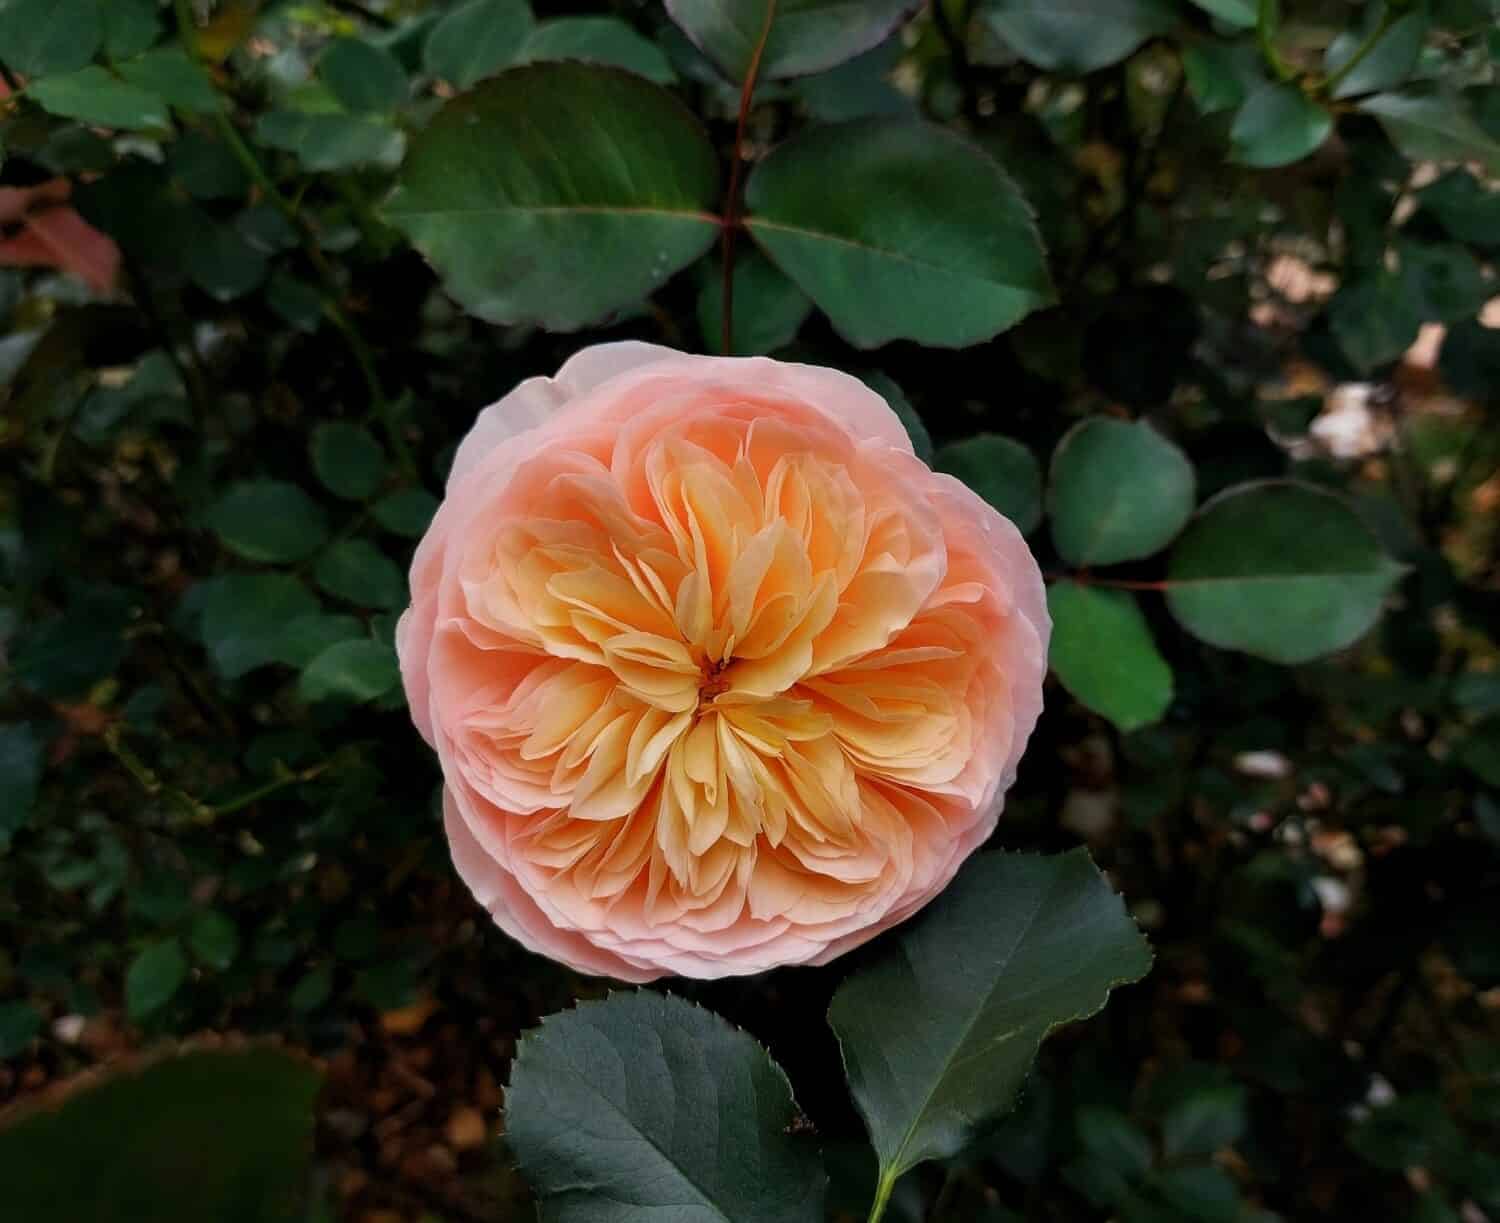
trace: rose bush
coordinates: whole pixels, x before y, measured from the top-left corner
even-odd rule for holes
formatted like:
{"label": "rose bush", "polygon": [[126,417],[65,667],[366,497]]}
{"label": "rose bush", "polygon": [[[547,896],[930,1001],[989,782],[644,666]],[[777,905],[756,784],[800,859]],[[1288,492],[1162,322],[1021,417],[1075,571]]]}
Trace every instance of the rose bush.
{"label": "rose bush", "polygon": [[446,826],[458,872],[504,930],[531,948],[583,970],[641,982],[668,973],[708,978],[831,959],[912,913],[939,891],[992,828],[1039,710],[1050,626],[1040,571],[1016,528],[962,484],[918,461],[897,414],[858,379],[828,369],[757,359],[691,357],[647,343],[614,343],[581,351],[553,378],[532,378],[482,413],[456,453],[445,501],[417,551],[397,641],[410,708],[444,768]]}

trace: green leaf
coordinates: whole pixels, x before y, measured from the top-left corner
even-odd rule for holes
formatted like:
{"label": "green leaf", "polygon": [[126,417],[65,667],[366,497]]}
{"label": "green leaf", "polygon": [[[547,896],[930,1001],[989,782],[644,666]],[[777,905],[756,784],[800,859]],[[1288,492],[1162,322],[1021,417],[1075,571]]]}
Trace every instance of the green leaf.
{"label": "green leaf", "polygon": [[580,1223],[650,1217],[741,1223],[811,1223],[821,1220],[826,1177],[812,1144],[789,1133],[798,1114],[786,1076],[752,1037],[698,1006],[673,997],[642,991],[613,995],[549,1017],[520,1040],[506,1097],[506,1139],[541,1203],[542,1217],[554,1223]]}
{"label": "green leaf", "polygon": [[184,260],[190,279],[217,301],[231,301],[257,288],[265,280],[268,264],[266,256],[254,247],[231,225],[225,224],[200,213],[189,229],[180,236],[184,246]]}
{"label": "green leaf", "polygon": [[169,112],[156,95],[120,79],[101,67],[89,66],[71,74],[50,76],[27,86],[27,94],[53,114],[104,127],[134,130],[166,129],[171,123]]}
{"label": "green leaf", "polygon": [[311,970],[300,979],[287,1000],[294,1011],[304,1014],[315,1010],[327,1001],[332,992],[333,982],[333,970],[331,965],[321,965]]}
{"label": "green leaf", "polygon": [[[989,853],[977,855],[917,920],[902,929],[871,966],[857,970],[835,993],[828,1017],[839,1039],[850,1084],[879,1156],[883,1184],[924,1160],[952,1157],[1011,1105],[1043,1038],[1056,1027],[1096,1013],[1114,986],[1139,979],[1151,967],[1150,949],[1084,850],[1053,856]],[[920,1006],[892,1005],[895,999],[920,999]]]}
{"label": "green leaf", "polygon": [[1193,1090],[1173,1106],[1163,1119],[1162,1130],[1164,1151],[1168,1159],[1196,1156],[1207,1156],[1238,1141],[1248,1127],[1245,1090],[1237,1084],[1205,1084]]}
{"label": "green leaf", "polygon": [[286,574],[235,574],[213,579],[202,606],[201,637],[219,673],[231,680],[279,659],[279,644],[289,621],[318,612],[318,601],[298,579]]}
{"label": "green leaf", "polygon": [[1329,328],[1346,358],[1356,370],[1364,374],[1399,358],[1416,339],[1423,319],[1420,303],[1408,276],[1381,266],[1345,281],[1330,301],[1328,309]]}
{"label": "green leaf", "polygon": [[187,958],[179,941],[174,937],[150,944],[138,954],[127,971],[125,982],[125,997],[127,1013],[132,1022],[139,1022],[158,1011],[169,1002],[186,979],[188,968]]}
{"label": "green leaf", "polygon": [[250,180],[243,166],[225,143],[198,133],[188,133],[171,143],[167,153],[167,166],[173,178],[193,197],[206,200],[243,198],[249,192]]}
{"label": "green leaf", "polygon": [[1386,554],[1375,537],[1346,502],[1325,490],[1290,481],[1263,481],[1231,487],[1205,504],[1173,550],[1169,563],[1167,602],[1172,613],[1187,630],[1210,644],[1289,664],[1305,662],[1348,646],[1375,623],[1385,597],[1406,570]]}
{"label": "green leaf", "polygon": [[[19,1000],[0,1004],[0,1060],[6,1060],[24,1053],[42,1029],[42,1016],[30,1002]],[[0,1150],[3,1150],[4,1135],[0,1133]],[[4,1155],[0,1154],[0,1163]]]}
{"label": "green leaf", "polygon": [[313,702],[334,699],[362,702],[378,699],[396,687],[400,678],[395,652],[390,646],[373,640],[360,638],[340,641],[323,650],[308,664],[301,677],[299,691],[304,701]]}
{"label": "green leaf", "polygon": [[418,538],[424,534],[438,507],[437,499],[425,490],[418,488],[407,488],[393,491],[371,506],[372,515],[381,526],[395,534],[409,538]]}
{"label": "green leaf", "polygon": [[277,109],[259,117],[255,126],[256,137],[268,146],[286,151],[296,156],[306,169],[317,172],[339,171],[370,166],[391,169],[400,162],[406,139],[401,131],[380,121],[336,113],[319,113]]}
{"label": "green leaf", "polygon": [[389,52],[368,42],[352,38],[341,38],[331,44],[318,62],[318,74],[334,96],[348,111],[384,113],[395,109],[407,99],[409,91],[407,76],[399,61]]}
{"label": "green leaf", "polygon": [[987,154],[952,132],[914,120],[877,118],[807,128],[756,165],[747,186],[748,229],[776,262],[829,315],[835,327],[856,346],[870,348],[901,337],[929,345],[959,347],[988,339],[1052,299],[1052,287],[1031,211],[1004,171]]}
{"label": "green leaf", "polygon": [[340,540],[321,555],[315,568],[314,575],[319,587],[329,594],[345,599],[361,607],[394,610],[406,604],[406,585],[402,573],[392,561],[365,539]]}
{"label": "green leaf", "polygon": [[1152,1150],[1150,1140],[1129,1118],[1111,1109],[1086,1106],[1078,1111],[1075,1120],[1079,1141],[1087,1152],[1127,1182],[1135,1182],[1145,1175],[1152,1165]]}
{"label": "green leaf", "polygon": [[124,634],[132,618],[133,599],[114,588],[102,587],[88,590],[71,602],[64,612],[23,630],[10,649],[10,673],[17,682],[43,696],[69,698],[81,696],[91,685],[113,674],[128,652]]}
{"label": "green leaf", "polygon": [[547,63],[516,68],[447,104],[414,141],[386,215],[436,267],[448,291],[470,312],[492,323],[534,322],[552,330],[576,330],[637,302],[705,251],[718,235],[718,164],[701,124],[672,95],[645,80],[617,69],[573,63]]}
{"label": "green leaf", "polygon": [[1257,0],[1191,0],[1196,6],[1228,24],[1241,29],[1253,28],[1257,22]]}
{"label": "green leaf", "polygon": [[1455,759],[1482,781],[1491,786],[1500,787],[1500,715],[1492,715],[1475,725],[1459,743],[1455,753]]}
{"label": "green leaf", "polygon": [[1151,38],[1169,32],[1179,19],[1176,5],[1169,0],[988,0],[981,11],[983,21],[1023,59],[1045,70],[1076,74],[1089,72],[1120,62]]}
{"label": "green leaf", "polygon": [[156,49],[116,65],[117,70],[123,78],[138,88],[189,114],[212,114],[219,104],[212,82],[198,63],[190,58],[182,48],[169,46]]}
{"label": "green leaf", "polygon": [[913,0],[866,0],[854,6],[839,0],[666,0],[667,13],[714,65],[735,85],[743,81],[759,46],[759,80],[773,80],[822,72],[859,55],[881,43],[920,6]]}
{"label": "green leaf", "polygon": [[322,508],[297,486],[286,482],[261,479],[234,484],[208,512],[206,522],[228,548],[250,561],[273,563],[301,561],[317,551],[327,538],[326,516]]}
{"label": "green leaf", "polygon": [[1029,534],[1042,520],[1042,475],[1040,465],[1031,449],[1009,438],[987,433],[944,445],[936,453],[933,464],[936,470],[955,476],[1012,522],[1024,534]]}
{"label": "green leaf", "polygon": [[1433,215],[1450,236],[1459,241],[1490,249],[1500,246],[1500,191],[1492,191],[1483,186],[1475,176],[1466,170],[1453,170],[1419,191],[1417,197],[1423,207]]}
{"label": "green leaf", "polygon": [[1127,732],[1159,721],[1170,705],[1173,695],[1173,673],[1158,651],[1136,600],[1129,592],[1093,587],[1060,579],[1048,588],[1048,607],[1054,624],[1048,664],[1069,693],[1079,702]]}
{"label": "green leaf", "polygon": [[282,268],[278,268],[271,273],[265,288],[266,303],[290,326],[309,334],[316,332],[323,316],[323,300],[317,288]]}
{"label": "green leaf", "polygon": [[1319,148],[1332,130],[1332,118],[1326,110],[1293,85],[1281,82],[1267,82],[1252,92],[1237,113],[1230,129],[1233,160],[1254,168],[1275,168],[1300,160]]}
{"label": "green leaf", "polygon": [[1491,173],[1500,173],[1500,145],[1479,126],[1458,98],[1427,92],[1380,93],[1358,103],[1358,108],[1379,120],[1392,142],[1402,154],[1413,160],[1450,161],[1478,161]]}
{"label": "green leaf", "polygon": [[1244,1217],[1235,1180],[1219,1168],[1211,1166],[1190,1166],[1165,1170],[1153,1178],[1152,1185],[1156,1192],[1180,1214],[1172,1215],[1173,1219],[1183,1218],[1202,1223],[1236,1223]]}
{"label": "green leaf", "polygon": [[92,1223],[171,1218],[244,1223],[279,1223],[304,1217],[303,1198],[312,1147],[314,1103],[320,1076],[309,1062],[278,1050],[261,1048],[238,1051],[199,1051],[122,1071],[118,1066],[81,1084],[57,1107],[34,1109],[0,1132],[0,1175],[6,1187],[6,1215],[17,1221],[46,1220]]}
{"label": "green leaf", "polygon": [[[1387,28],[1373,47],[1335,87],[1331,96],[1340,99],[1391,88],[1401,83],[1411,75],[1425,44],[1431,20],[1426,12],[1418,10],[1402,15]],[[1377,22],[1385,19],[1384,4],[1367,7],[1365,20],[1358,26],[1344,31],[1330,45],[1325,56],[1325,72],[1331,77],[1345,66],[1373,31]]]}
{"label": "green leaf", "polygon": [[430,30],[423,51],[423,64],[429,74],[447,81],[460,90],[466,89],[503,68],[517,56],[533,27],[533,16],[524,0],[471,0],[449,12]]}
{"label": "green leaf", "polygon": [[0,724],[0,852],[8,848],[15,833],[28,825],[43,771],[43,740],[29,723]]}
{"label": "green leaf", "polygon": [[1099,416],[1087,418],[1068,430],[1051,457],[1047,503],[1054,543],[1064,560],[1078,566],[1107,565],[1149,556],[1165,547],[1188,520],[1195,502],[1196,480],[1192,464],[1181,450],[1144,421],[1131,423]]}
{"label": "green leaf", "polygon": [[239,950],[240,940],[237,926],[229,916],[216,910],[203,911],[194,921],[188,933],[189,944],[196,958],[202,963],[221,972],[232,964]]}
{"label": "green leaf", "polygon": [[1500,329],[1488,327],[1475,318],[1458,323],[1450,328],[1444,339],[1439,358],[1439,369],[1446,384],[1455,392],[1483,403],[1493,402],[1500,398]]}
{"label": "green leaf", "polygon": [[385,477],[386,457],[380,444],[365,428],[346,422],[323,422],[314,429],[310,447],[311,459],[316,474],[325,487],[338,496],[355,501],[364,500],[376,491]]}
{"label": "green leaf", "polygon": [[283,623],[276,635],[275,660],[303,670],[322,652],[336,643],[366,636],[365,628],[359,619],[351,615],[330,615],[315,613],[294,618]]}
{"label": "green leaf", "polygon": [[114,61],[124,60],[144,52],[154,44],[161,30],[159,7],[154,0],[110,0],[100,9],[103,22],[103,40],[105,56]]}
{"label": "green leaf", "polygon": [[74,72],[90,63],[100,46],[103,36],[100,0],[9,0],[0,10],[0,60],[13,70],[27,77],[43,77],[49,74]]}
{"label": "green leaf", "polygon": [[[741,252],[736,261],[733,281],[735,334],[731,338],[733,355],[757,355],[771,352],[791,342],[813,307],[811,302],[798,286],[754,249]],[[705,348],[712,353],[722,353],[723,294],[721,262],[710,263],[697,299],[697,317]]]}
{"label": "green leaf", "polygon": [[540,23],[526,39],[517,57],[518,62],[536,62],[575,60],[621,68],[662,85],[675,84],[676,74],[662,49],[620,19],[606,16],[580,16],[559,18]]}
{"label": "green leaf", "polygon": [[1422,320],[1454,324],[1477,315],[1494,291],[1475,257],[1463,247],[1455,244],[1404,241],[1397,244],[1402,276],[1416,299]]}
{"label": "green leaf", "polygon": [[1190,44],[1182,49],[1183,67],[1189,91],[1203,114],[1208,115],[1238,108],[1252,91],[1264,82],[1261,57],[1253,42],[1247,41],[1239,43],[1207,41]]}

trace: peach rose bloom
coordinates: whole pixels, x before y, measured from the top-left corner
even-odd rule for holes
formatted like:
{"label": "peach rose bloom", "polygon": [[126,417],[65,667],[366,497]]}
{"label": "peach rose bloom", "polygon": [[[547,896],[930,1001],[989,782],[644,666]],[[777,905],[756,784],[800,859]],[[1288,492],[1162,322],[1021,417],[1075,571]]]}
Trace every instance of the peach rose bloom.
{"label": "peach rose bloom", "polygon": [[553,378],[531,378],[482,413],[457,451],[444,502],[417,551],[396,643],[413,720],[438,754],[445,780],[445,822],[457,871],[504,931],[526,946],[581,971],[642,983],[668,973],[707,978],[829,960],[909,916],[939,892],[992,829],[1039,711],[1050,627],[1040,571],[1016,528],[959,482],[922,464],[892,408],[858,380],[828,369],[766,360],[697,357],[638,342],[585,348]]}

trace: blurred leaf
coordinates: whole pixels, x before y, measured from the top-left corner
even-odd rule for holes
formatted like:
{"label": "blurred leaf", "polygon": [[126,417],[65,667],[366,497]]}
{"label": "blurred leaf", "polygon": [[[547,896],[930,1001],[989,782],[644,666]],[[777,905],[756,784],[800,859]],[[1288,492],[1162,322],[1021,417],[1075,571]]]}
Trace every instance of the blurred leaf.
{"label": "blurred leaf", "polygon": [[1061,557],[1071,564],[1080,566],[1107,565],[1149,556],[1167,546],[1191,515],[1195,499],[1195,473],[1185,454],[1144,421],[1129,423],[1096,415],[1078,423],[1060,440],[1049,465],[1047,505],[1053,538]]}
{"label": "blurred leaf", "polygon": [[118,1223],[122,1220],[214,1220],[220,1223],[280,1223],[298,1217],[312,1145],[313,1107],[319,1075],[308,1063],[282,1052],[262,1049],[234,1052],[201,1051],[95,1077],[52,1108],[34,1107],[0,1132],[0,1174],[6,1186],[6,1211],[18,1223],[45,1220],[73,1223]]}
{"label": "blurred leaf", "polygon": [[302,698],[309,702],[338,699],[360,702],[375,700],[394,689],[401,680],[394,650],[382,643],[363,638],[340,641],[329,646],[309,662],[301,678],[299,689]]}
{"label": "blurred leaf", "polygon": [[670,93],[618,69],[557,62],[516,68],[446,105],[414,142],[386,215],[436,267],[450,293],[470,312],[492,323],[535,322],[554,330],[575,330],[635,303],[704,252],[717,237],[718,165],[700,123]]}
{"label": "blurred leaf", "polygon": [[191,195],[198,199],[228,199],[243,198],[249,192],[250,180],[242,164],[224,143],[198,133],[187,133],[172,143],[167,154],[167,165],[174,179]]}
{"label": "blurred leaf", "polygon": [[1332,130],[1332,119],[1328,112],[1294,86],[1281,82],[1267,82],[1253,91],[1236,114],[1230,132],[1234,161],[1256,168],[1274,168],[1300,160],[1319,148]]}
{"label": "blurred leaf", "polygon": [[605,16],[579,16],[559,18],[542,22],[528,36],[516,58],[518,62],[574,60],[618,67],[662,85],[675,84],[676,75],[663,51],[621,19]]}
{"label": "blurred leaf", "polygon": [[392,561],[365,539],[335,541],[319,558],[314,571],[315,580],[321,589],[330,594],[347,600],[361,607],[394,610],[406,604],[406,585],[402,573]]}
{"label": "blurred leaf", "polygon": [[202,608],[201,637],[217,669],[227,679],[234,680],[256,668],[278,660],[278,646],[287,623],[318,611],[318,601],[299,580],[289,574],[233,574],[211,579]]}
{"label": "blurred leaf", "polygon": [[449,82],[461,91],[504,68],[517,56],[535,24],[525,0],[471,0],[446,13],[428,33],[423,52],[423,64],[428,73]]}
{"label": "blurred leaf", "polygon": [[43,741],[33,726],[27,723],[0,723],[0,852],[8,849],[15,833],[28,825],[36,798],[43,769]]}
{"label": "blurred leaf", "polygon": [[698,48],[736,85],[743,81],[759,46],[759,79],[772,80],[822,72],[855,57],[882,42],[919,7],[915,0],[868,0],[854,7],[836,0],[708,0],[666,0],[667,12]]}
{"label": "blurred leaf", "polygon": [[337,496],[357,501],[366,499],[378,489],[386,474],[386,459],[381,445],[365,428],[347,422],[327,421],[314,428],[310,448],[313,467],[323,485]]}
{"label": "blurred leaf", "polygon": [[1495,292],[1474,256],[1460,245],[1440,243],[1425,243],[1406,241],[1397,244],[1403,279],[1408,283],[1417,299],[1422,320],[1454,323],[1472,318]]}
{"label": "blurred leaf", "polygon": [[290,994],[288,1001],[293,1010],[299,1013],[305,1013],[315,1010],[326,1002],[331,995],[333,983],[333,971],[331,965],[323,965],[311,970],[301,978]]}
{"label": "blurred leaf", "polygon": [[1183,47],[1182,60],[1189,91],[1203,114],[1208,115],[1238,108],[1255,88],[1265,82],[1262,61],[1258,50],[1252,42],[1230,43],[1206,40]]}
{"label": "blurred leaf", "polygon": [[219,301],[231,301],[252,291],[264,281],[268,266],[266,257],[246,241],[234,227],[200,214],[189,231],[180,235],[184,248],[184,262],[191,280],[208,295]]}
{"label": "blurred leaf", "polygon": [[[1097,1012],[1114,986],[1139,979],[1151,967],[1150,949],[1084,850],[1050,857],[994,853],[978,854],[925,912],[887,941],[882,955],[847,978],[834,995],[828,1018],[838,1036],[850,1084],[877,1151],[884,1184],[924,1160],[953,1156],[1011,1104],[1043,1038],[1055,1028]],[[922,998],[920,1008],[891,1006],[895,998]]]}
{"label": "blurred leaf", "polygon": [[1008,519],[1024,534],[1029,534],[1040,523],[1042,515],[1042,475],[1040,465],[1030,449],[1014,440],[994,434],[981,434],[959,441],[946,444],[936,452],[933,467],[959,479]]}
{"label": "blurred leaf", "polygon": [[125,999],[127,1013],[132,1022],[139,1022],[158,1011],[170,1001],[187,977],[188,963],[180,942],[175,937],[150,944],[138,954],[130,965],[125,978]]}
{"label": "blurred leaf", "polygon": [[207,910],[198,915],[189,929],[188,942],[196,958],[202,963],[212,968],[222,971],[230,966],[238,953],[240,941],[238,930],[233,920],[225,914],[216,910]]}
{"label": "blurred leaf", "polygon": [[190,58],[181,47],[166,46],[156,49],[116,65],[116,69],[126,81],[188,114],[212,114],[219,104],[212,82],[198,63]]}
{"label": "blurred leaf", "polygon": [[1381,122],[1393,144],[1409,159],[1427,161],[1478,161],[1492,173],[1500,173],[1500,145],[1477,124],[1459,99],[1436,93],[1380,93],[1359,103],[1359,109],[1374,116]]}
{"label": "blurred leaf", "polygon": [[260,479],[233,484],[208,512],[206,523],[231,550],[251,561],[276,563],[300,561],[317,551],[327,537],[326,514],[298,486],[282,481]]}
{"label": "blurred leaf", "polygon": [[1417,197],[1423,207],[1432,213],[1450,236],[1459,241],[1490,249],[1500,246],[1500,191],[1489,191],[1470,171],[1459,169],[1450,172],[1418,191]]}
{"label": "blurred leaf", "polygon": [[275,660],[302,670],[324,651],[334,644],[366,636],[363,624],[353,615],[332,615],[315,613],[296,617],[277,624],[275,634]]}
{"label": "blurred leaf", "polygon": [[1401,273],[1382,266],[1365,273],[1355,275],[1341,286],[1329,303],[1329,326],[1344,356],[1355,370],[1364,374],[1398,359],[1416,339],[1423,319],[1420,302],[1409,278]]}
{"label": "blurred leaf", "polygon": [[1448,329],[1440,351],[1439,368],[1444,380],[1453,391],[1483,403],[1493,402],[1500,397],[1500,329],[1486,326],[1476,319],[1461,321]]}
{"label": "blurred leaf", "polygon": [[423,489],[409,488],[394,491],[383,497],[371,507],[372,515],[381,526],[395,534],[409,538],[418,538],[426,531],[438,506],[437,499]]}
{"label": "blurred leaf", "polygon": [[[1373,47],[1335,87],[1331,96],[1340,99],[1391,88],[1405,81],[1415,68],[1429,31],[1430,17],[1419,8],[1396,19],[1385,31]],[[1330,76],[1340,71],[1384,19],[1389,1],[1366,6],[1360,25],[1342,32],[1330,45],[1325,56],[1325,72]]]}
{"label": "blurred leaf", "polygon": [[1171,0],[986,0],[980,11],[983,20],[1026,61],[1046,70],[1075,74],[1090,72],[1121,61],[1151,38],[1169,32],[1175,25],[1179,15]]}
{"label": "blurred leaf", "polygon": [[1148,1136],[1126,1116],[1113,1110],[1095,1107],[1084,1107],[1075,1115],[1075,1124],[1080,1142],[1088,1153],[1102,1162],[1127,1182],[1135,1182],[1145,1175],[1152,1165],[1152,1148]]}
{"label": "blurred leaf", "polygon": [[145,51],[153,45],[161,31],[160,9],[155,0],[110,0],[99,7],[103,23],[103,48],[107,57],[114,61],[128,59]]}
{"label": "blurred leaf", "polygon": [[[811,302],[798,286],[753,248],[739,252],[734,271],[734,318],[733,355],[756,355],[772,352],[791,342],[813,307]],[[710,263],[698,296],[697,315],[705,349],[712,353],[722,353],[723,309],[722,262]]]}
{"label": "blurred leaf", "polygon": [[1244,651],[1277,663],[1301,663],[1346,647],[1365,633],[1378,618],[1385,597],[1406,570],[1387,555],[1368,528],[1344,501],[1320,488],[1288,481],[1264,481],[1232,487],[1205,504],[1174,547],[1169,562],[1167,601],[1171,612],[1188,631],[1212,645]]}
{"label": "blurred leaf", "polygon": [[1161,720],[1173,697],[1173,673],[1159,652],[1135,598],[1128,592],[1081,585],[1061,579],[1048,586],[1048,607],[1054,624],[1048,663],[1068,692],[1083,705],[1109,719],[1125,733]]}
{"label": "blurred leaf", "polygon": [[172,121],[167,110],[157,95],[121,80],[99,66],[89,66],[69,74],[52,76],[34,82],[27,87],[27,94],[53,114],[100,126],[124,129],[166,129]]}
{"label": "blurred leaf", "polygon": [[1236,1223],[1244,1217],[1235,1181],[1221,1169],[1213,1166],[1192,1166],[1164,1170],[1154,1178],[1153,1189],[1183,1217],[1202,1223]]}
{"label": "blurred leaf", "polygon": [[352,38],[342,38],[332,42],[319,61],[318,74],[338,101],[350,111],[384,113],[395,109],[407,99],[409,88],[406,75],[399,61],[387,51],[368,42]]}
{"label": "blurred leaf", "polygon": [[336,113],[316,113],[277,109],[259,117],[255,127],[256,137],[268,146],[293,153],[308,170],[318,172],[339,171],[371,166],[390,169],[400,162],[405,139],[401,131],[380,121]]}
{"label": "blurred leaf", "polygon": [[894,84],[891,78],[901,61],[906,47],[898,34],[873,49],[831,70],[798,80],[795,88],[813,118],[826,122],[842,122],[858,118],[881,116],[917,117],[918,109],[913,99]]}
{"label": "blurred leaf", "polygon": [[1163,1119],[1163,1150],[1168,1159],[1211,1154],[1238,1141],[1248,1129],[1245,1090],[1237,1084],[1204,1084],[1192,1090],[1174,1104]]}
{"label": "blurred leaf", "polygon": [[1500,715],[1491,715],[1472,728],[1459,743],[1455,753],[1458,761],[1488,785],[1500,787]]}
{"label": "blurred leaf", "polygon": [[133,599],[115,588],[101,587],[82,591],[63,612],[26,628],[17,638],[10,652],[11,673],[17,682],[45,697],[77,698],[96,682],[112,674],[127,654],[125,632],[132,618]]}
{"label": "blurred leaf", "polygon": [[872,119],[806,129],[757,164],[746,189],[747,228],[777,263],[830,317],[835,327],[856,346],[870,348],[901,337],[932,345],[958,347],[986,340],[1053,298],[1042,247],[1027,205],[998,164],[959,136],[919,121]]}
{"label": "blurred leaf", "polygon": [[[23,1000],[0,1003],[0,1060],[7,1060],[23,1054],[42,1029],[42,1016],[32,1004]],[[0,1130],[0,1151],[3,1151],[4,1135]],[[4,1155],[0,1152],[0,1166],[3,1166]]]}
{"label": "blurred leaf", "polygon": [[1257,21],[1257,7],[1256,0],[1191,0],[1196,6],[1228,24],[1243,29],[1253,28]]}
{"label": "blurred leaf", "polygon": [[563,1221],[613,1220],[631,1212],[749,1223],[790,1223],[821,1220],[826,1178],[813,1145],[790,1132],[797,1114],[787,1077],[750,1036],[702,1008],[673,997],[640,991],[580,1003],[572,1010],[548,1017],[519,1043],[507,1095],[507,1141],[541,1203],[545,1218]]}
{"label": "blurred leaf", "polygon": [[0,10],[0,61],[26,77],[44,77],[49,74],[74,72],[89,64],[100,46],[103,36],[100,0],[9,0]]}

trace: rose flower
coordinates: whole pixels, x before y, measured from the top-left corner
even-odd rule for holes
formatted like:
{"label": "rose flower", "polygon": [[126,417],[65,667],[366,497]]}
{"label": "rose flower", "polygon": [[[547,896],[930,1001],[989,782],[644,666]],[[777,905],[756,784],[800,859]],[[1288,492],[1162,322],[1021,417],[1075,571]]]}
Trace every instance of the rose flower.
{"label": "rose flower", "polygon": [[651,345],[621,342],[582,350],[553,378],[532,378],[483,412],[457,451],[444,502],[417,551],[397,644],[412,717],[441,760],[447,833],[458,872],[503,930],[526,946],[581,970],[639,983],[668,973],[708,978],[829,960],[912,914],[939,892],[992,829],[1041,706],[1049,625],[1040,570],[1014,526],[956,480],[926,468],[885,400],[854,378],[828,369],[757,359],[694,357]]}

